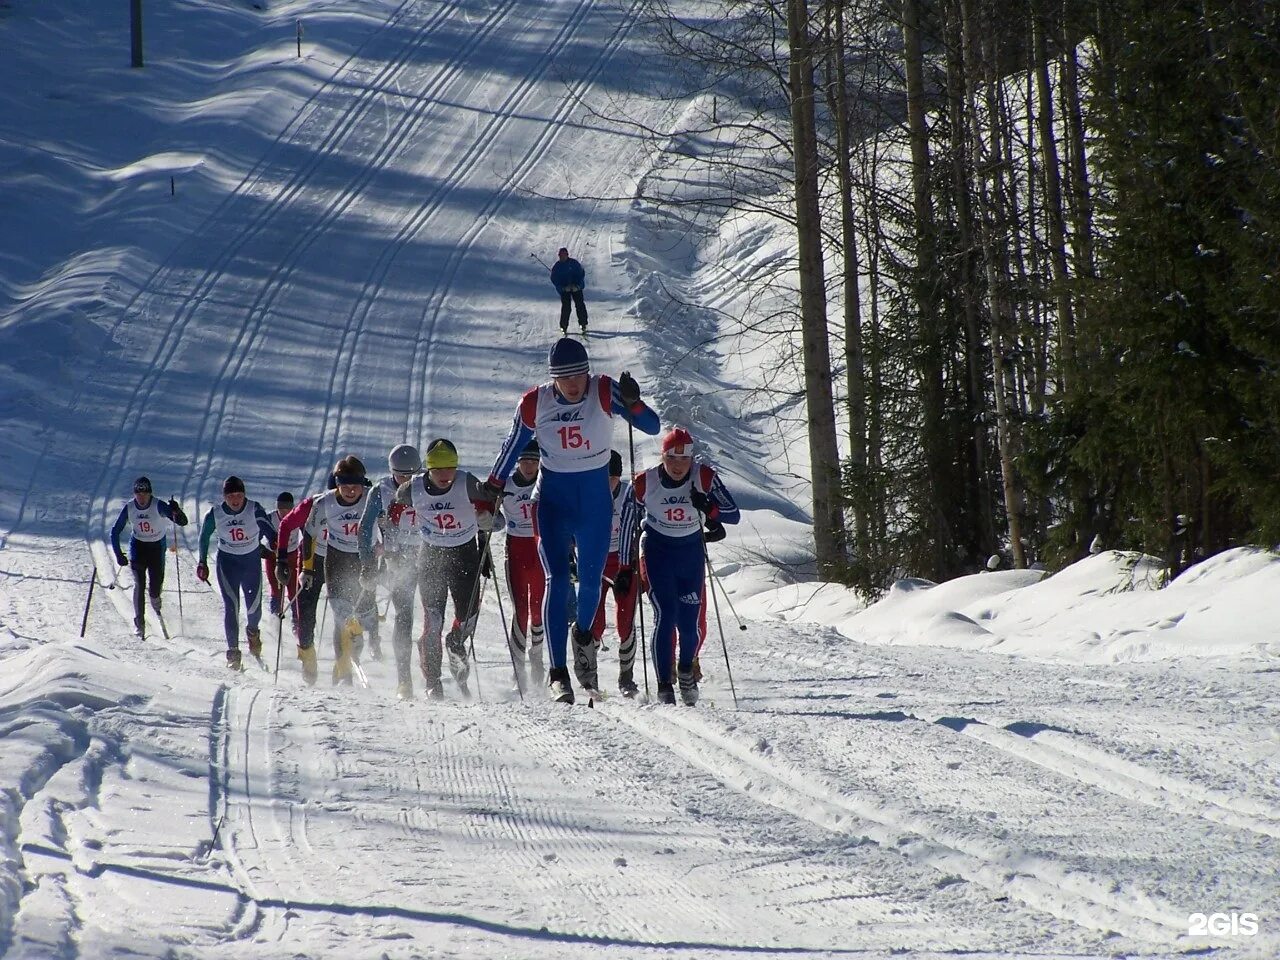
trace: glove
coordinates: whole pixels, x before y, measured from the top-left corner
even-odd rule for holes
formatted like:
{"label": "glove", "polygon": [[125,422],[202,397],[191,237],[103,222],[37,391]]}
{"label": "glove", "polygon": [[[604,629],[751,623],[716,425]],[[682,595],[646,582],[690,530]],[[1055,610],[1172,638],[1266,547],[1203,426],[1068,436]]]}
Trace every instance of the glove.
{"label": "glove", "polygon": [[304,591],[309,591],[313,586],[315,578],[315,574],[313,570],[304,570],[300,579],[300,589]]}
{"label": "glove", "polygon": [[129,558],[121,551],[117,551],[115,556],[118,564],[121,567],[129,565]]}
{"label": "glove", "polygon": [[625,406],[629,408],[640,401],[640,389],[638,383],[629,373],[624,371],[618,381],[619,397]]}
{"label": "glove", "polygon": [[173,498],[169,498],[168,505],[172,519],[178,526],[184,526],[188,523],[188,519],[178,502]]}
{"label": "glove", "polygon": [[274,555],[273,551],[264,544],[260,544],[259,549],[259,554],[262,559],[267,560],[271,560]]}
{"label": "glove", "polygon": [[479,498],[485,502],[492,503],[498,501],[502,496],[504,484],[492,476],[480,485],[479,494]]}
{"label": "glove", "polygon": [[727,534],[723,525],[717,520],[709,518],[707,521],[704,533],[704,538],[707,543],[714,543],[724,540]]}
{"label": "glove", "polygon": [[691,501],[696,510],[697,510],[710,520],[718,519],[719,511],[717,504],[713,503],[708,495],[695,489],[691,493]]}
{"label": "glove", "polygon": [[205,583],[209,583],[209,569],[208,564],[202,561],[197,564],[196,569],[196,575],[198,580]]}
{"label": "glove", "polygon": [[624,567],[618,571],[614,578],[613,585],[615,593],[620,596],[626,596],[630,591],[634,574],[633,569],[629,567]]}
{"label": "glove", "polygon": [[477,524],[480,531],[485,534],[491,533],[494,529],[495,515],[493,511],[489,510],[477,510]]}
{"label": "glove", "polygon": [[290,572],[288,560],[284,554],[277,554],[275,560],[275,573],[278,582],[288,582]]}
{"label": "glove", "polygon": [[363,589],[370,592],[375,591],[379,581],[379,572],[376,563],[372,563],[367,566],[363,567],[360,574],[360,582]]}

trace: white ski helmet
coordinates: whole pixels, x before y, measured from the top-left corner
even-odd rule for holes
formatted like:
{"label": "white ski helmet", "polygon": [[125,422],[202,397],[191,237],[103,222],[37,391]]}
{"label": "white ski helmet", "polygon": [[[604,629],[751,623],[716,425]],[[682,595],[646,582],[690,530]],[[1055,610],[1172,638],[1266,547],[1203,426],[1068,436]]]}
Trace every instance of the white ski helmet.
{"label": "white ski helmet", "polygon": [[416,447],[407,443],[402,443],[392,449],[388,457],[388,466],[390,471],[394,473],[415,474],[421,472],[423,468],[420,454]]}

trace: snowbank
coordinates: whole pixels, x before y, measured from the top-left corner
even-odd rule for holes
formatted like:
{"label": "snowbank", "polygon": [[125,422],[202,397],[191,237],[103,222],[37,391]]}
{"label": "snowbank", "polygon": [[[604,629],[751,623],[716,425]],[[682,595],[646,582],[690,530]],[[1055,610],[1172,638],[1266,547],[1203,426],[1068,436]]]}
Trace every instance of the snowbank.
{"label": "snowbank", "polygon": [[852,592],[830,584],[799,584],[763,591],[738,605],[743,616],[831,625],[851,639],[873,644],[909,644],[979,649],[1038,658],[1097,663],[1229,655],[1280,655],[1280,638],[1274,625],[1280,620],[1280,555],[1252,548],[1239,548],[1216,556],[1188,570],[1162,589],[1159,561],[1141,554],[1110,551],[1081,561],[1050,577],[1038,571],[1006,571],[965,576],[939,585],[916,579],[899,580],[882,599],[866,608]]}

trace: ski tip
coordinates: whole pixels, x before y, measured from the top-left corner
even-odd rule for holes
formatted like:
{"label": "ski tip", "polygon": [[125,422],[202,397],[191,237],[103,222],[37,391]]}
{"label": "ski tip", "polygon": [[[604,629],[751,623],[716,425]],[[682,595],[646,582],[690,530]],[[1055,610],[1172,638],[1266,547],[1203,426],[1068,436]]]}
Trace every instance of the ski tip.
{"label": "ski tip", "polygon": [[587,702],[588,708],[594,709],[595,705],[595,701],[594,698],[589,698]]}

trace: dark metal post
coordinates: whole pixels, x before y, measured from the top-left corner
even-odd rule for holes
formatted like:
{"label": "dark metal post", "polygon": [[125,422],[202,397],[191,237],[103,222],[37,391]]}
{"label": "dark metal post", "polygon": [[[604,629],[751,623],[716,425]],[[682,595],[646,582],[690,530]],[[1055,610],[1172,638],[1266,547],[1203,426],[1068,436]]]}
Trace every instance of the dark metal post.
{"label": "dark metal post", "polygon": [[130,0],[131,50],[131,68],[143,68],[142,6],[142,0]]}

